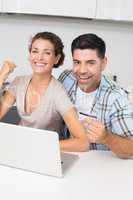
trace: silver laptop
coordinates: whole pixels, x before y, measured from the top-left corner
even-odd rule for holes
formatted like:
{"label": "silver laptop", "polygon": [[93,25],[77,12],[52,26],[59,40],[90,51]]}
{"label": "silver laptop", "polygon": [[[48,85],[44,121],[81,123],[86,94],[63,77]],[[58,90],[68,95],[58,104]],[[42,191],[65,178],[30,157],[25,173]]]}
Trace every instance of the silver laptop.
{"label": "silver laptop", "polygon": [[53,176],[62,177],[65,172],[70,168],[73,163],[77,160],[78,156],[76,155],[69,154],[65,153],[61,154],[60,152],[59,143],[58,133],[51,131],[32,128],[19,126],[20,125],[16,125],[4,123],[0,123],[0,164],[21,169],[39,173],[41,174],[45,174]]}

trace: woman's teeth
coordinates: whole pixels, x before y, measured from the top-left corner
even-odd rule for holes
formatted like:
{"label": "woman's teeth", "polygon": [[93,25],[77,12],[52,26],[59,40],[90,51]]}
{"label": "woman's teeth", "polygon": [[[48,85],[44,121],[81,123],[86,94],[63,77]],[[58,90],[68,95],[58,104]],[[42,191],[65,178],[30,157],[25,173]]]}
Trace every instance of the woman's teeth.
{"label": "woman's teeth", "polygon": [[42,63],[36,63],[36,66],[39,67],[45,67],[46,64]]}

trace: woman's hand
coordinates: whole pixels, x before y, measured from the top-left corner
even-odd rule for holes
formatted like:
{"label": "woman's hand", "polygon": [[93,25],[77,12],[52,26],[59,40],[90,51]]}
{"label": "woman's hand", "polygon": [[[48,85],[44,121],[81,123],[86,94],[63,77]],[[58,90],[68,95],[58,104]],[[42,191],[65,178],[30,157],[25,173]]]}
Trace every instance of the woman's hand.
{"label": "woman's hand", "polygon": [[13,62],[7,60],[6,62],[5,60],[1,68],[0,73],[0,87],[3,85],[4,81],[8,78],[9,74],[13,72],[13,71],[16,66]]}
{"label": "woman's hand", "polygon": [[4,78],[4,81],[12,71],[13,73],[13,71],[16,66],[13,62],[6,60],[8,61],[4,61],[3,65],[0,71],[0,75]]}

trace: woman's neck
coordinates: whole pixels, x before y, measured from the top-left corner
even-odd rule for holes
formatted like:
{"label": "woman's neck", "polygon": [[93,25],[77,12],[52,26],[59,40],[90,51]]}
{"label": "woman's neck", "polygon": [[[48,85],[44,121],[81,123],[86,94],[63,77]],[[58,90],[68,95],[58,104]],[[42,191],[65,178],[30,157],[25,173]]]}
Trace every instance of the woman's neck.
{"label": "woman's neck", "polygon": [[52,75],[45,77],[43,76],[45,75],[39,76],[41,75],[35,75],[35,73],[32,77],[31,82],[31,84],[35,89],[39,87],[39,88],[42,87],[47,87],[49,84],[51,80],[52,76]]}

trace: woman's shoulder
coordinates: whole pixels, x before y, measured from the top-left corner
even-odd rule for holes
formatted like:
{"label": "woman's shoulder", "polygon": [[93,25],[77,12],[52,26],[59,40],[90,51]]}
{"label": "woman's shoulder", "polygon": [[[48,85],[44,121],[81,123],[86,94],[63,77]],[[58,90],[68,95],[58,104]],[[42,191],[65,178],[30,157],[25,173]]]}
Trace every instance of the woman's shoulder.
{"label": "woman's shoulder", "polygon": [[13,81],[14,84],[15,82],[15,84],[27,82],[31,77],[31,75],[24,75],[22,76],[16,76]]}
{"label": "woman's shoulder", "polygon": [[56,90],[60,90],[63,91],[61,90],[66,91],[65,88],[62,83],[61,83],[56,79],[53,77],[52,80],[52,87]]}

